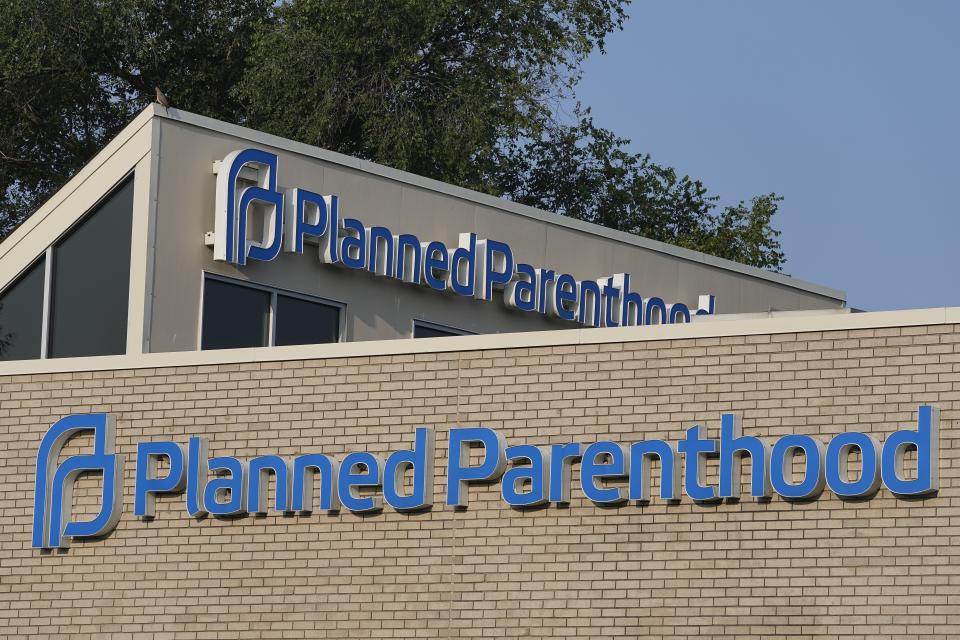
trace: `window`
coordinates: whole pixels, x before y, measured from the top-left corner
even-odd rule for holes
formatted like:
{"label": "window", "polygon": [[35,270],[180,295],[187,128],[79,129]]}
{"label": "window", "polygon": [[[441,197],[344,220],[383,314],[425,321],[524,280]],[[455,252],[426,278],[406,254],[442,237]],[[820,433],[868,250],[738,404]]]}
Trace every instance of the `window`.
{"label": "window", "polygon": [[420,338],[443,337],[465,335],[472,335],[472,333],[460,329],[419,320],[414,321],[413,338]]}
{"label": "window", "polygon": [[334,306],[305,299],[278,294],[276,304],[275,345],[293,345],[337,342],[339,338],[339,308]]}
{"label": "window", "polygon": [[267,346],[269,337],[270,293],[264,290],[230,283],[216,279],[208,278],[204,282],[203,299],[203,322],[201,342],[201,349],[222,349]]}
{"label": "window", "polygon": [[0,360],[6,360],[123,354],[126,350],[133,206],[133,180],[131,176],[112,191],[0,295]]}
{"label": "window", "polygon": [[258,285],[231,281],[221,277],[207,275],[204,282],[201,336],[201,350],[326,343],[339,341],[340,329],[341,305],[321,301],[305,296],[279,291]]}
{"label": "window", "polygon": [[133,180],[129,179],[112,193],[63,238],[53,246],[52,259],[50,335],[48,344],[50,357],[67,357],[121,354],[126,352],[133,200]]}
{"label": "window", "polygon": [[47,260],[43,257],[30,267],[0,295],[0,360],[13,360],[36,359],[41,357],[45,267]]}

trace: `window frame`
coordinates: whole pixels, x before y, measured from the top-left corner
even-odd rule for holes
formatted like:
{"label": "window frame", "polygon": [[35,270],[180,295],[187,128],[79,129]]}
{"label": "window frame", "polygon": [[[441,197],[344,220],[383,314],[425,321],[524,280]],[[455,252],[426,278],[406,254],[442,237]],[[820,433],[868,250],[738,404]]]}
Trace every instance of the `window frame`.
{"label": "window frame", "polygon": [[[32,260],[0,289],[0,293],[4,292],[23,275],[33,267],[42,256],[45,261],[44,270],[41,327],[41,340],[39,360],[51,359],[49,353],[53,292],[52,288],[55,256],[54,247],[62,241],[87,220],[89,216],[107,201],[111,197],[128,181],[135,181],[136,169],[130,169],[111,185],[78,217],[64,230],[54,237],[41,254],[36,255]],[[131,215],[134,219],[131,225],[131,233],[136,234],[136,192],[134,191]],[[127,287],[127,305],[128,321],[127,334],[129,336],[130,286]],[[134,234],[130,236],[127,247],[131,253],[131,264],[133,255]],[[123,354],[129,353],[125,345]],[[123,341],[127,346],[127,335]],[[79,357],[100,357],[98,356],[75,356]]]}
{"label": "window frame", "polygon": [[[227,276],[203,269],[201,273],[201,282],[197,329],[197,350],[202,351],[202,341],[204,314],[204,297],[207,278],[217,281],[237,286],[245,287],[269,293],[267,344],[261,347],[247,347],[250,348],[275,347],[277,311],[277,296],[284,296],[336,308],[338,312],[338,339],[336,343],[345,342],[346,318],[347,304],[340,301],[265,284],[260,282]],[[332,342],[318,344],[336,344]]]}
{"label": "window frame", "polygon": [[411,331],[410,335],[411,339],[426,339],[424,338],[416,338],[415,334],[417,326],[438,331],[450,332],[451,336],[432,336],[435,337],[448,337],[478,335],[476,333],[456,327],[450,326],[413,317],[411,325]]}
{"label": "window frame", "polygon": [[[55,262],[57,253],[55,249],[84,224],[110,199],[129,183],[132,189],[130,214],[131,220],[131,233],[126,245],[129,252],[129,268],[133,269],[134,259],[134,249],[137,230],[137,197],[136,168],[132,168],[113,184],[88,208],[46,247],[46,272],[44,278],[44,293],[42,327],[42,346],[40,359],[55,359],[93,357],[102,357],[103,355],[60,356],[50,357],[50,351],[53,323]],[[113,356],[130,354],[131,314],[132,303],[133,274],[131,270],[126,293],[126,330],[123,340],[123,350]]]}

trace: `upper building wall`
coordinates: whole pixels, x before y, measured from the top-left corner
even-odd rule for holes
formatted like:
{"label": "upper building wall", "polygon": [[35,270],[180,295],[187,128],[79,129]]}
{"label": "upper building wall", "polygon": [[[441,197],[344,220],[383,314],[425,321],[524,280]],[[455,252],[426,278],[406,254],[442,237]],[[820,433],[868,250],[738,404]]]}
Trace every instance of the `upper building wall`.
{"label": "upper building wall", "polygon": [[203,244],[204,234],[213,230],[217,179],[211,166],[232,151],[255,147],[278,155],[278,189],[297,187],[339,196],[341,217],[357,217],[367,225],[383,225],[395,233],[411,233],[423,241],[438,240],[454,247],[461,232],[510,243],[517,260],[590,280],[622,272],[632,274],[634,291],[696,308],[699,294],[715,294],[719,313],[842,308],[845,295],[834,290],[558,216],[247,129],[172,110],[156,120],[155,254],[148,327],[149,351],[177,351],[198,349],[203,271],[337,301],[346,305],[342,339],[350,341],[410,337],[415,318],[478,333],[571,328],[574,324],[505,308],[496,293],[492,302],[476,301],[320,263],[315,246],[308,246],[303,255],[281,253],[273,262],[250,262],[244,266],[214,261],[211,248]]}
{"label": "upper building wall", "polygon": [[[195,350],[199,346],[203,278],[205,272],[344,303],[340,340],[351,341],[410,337],[414,319],[478,333],[548,330],[580,326],[539,314],[508,310],[497,291],[490,303],[448,294],[359,271],[321,264],[316,245],[308,245],[303,255],[283,253],[273,262],[250,261],[245,267],[215,260],[204,236],[215,228],[216,177],[212,165],[234,151],[253,147],[278,155],[279,189],[299,187],[340,197],[341,217],[356,217],[368,225],[383,225],[396,234],[413,233],[422,241],[441,241],[453,248],[464,231],[511,244],[517,261],[591,280],[622,272],[632,274],[632,289],[646,297],[655,296],[695,308],[700,294],[714,294],[719,314],[844,308],[843,292],[564,217],[215,120],[151,105],[0,246],[0,294],[5,293],[50,247],[69,234],[117,186],[132,175],[133,201],[126,335],[126,353]],[[45,286],[41,343],[49,347],[51,286]],[[92,309],[61,309],[55,313],[90,314]]]}

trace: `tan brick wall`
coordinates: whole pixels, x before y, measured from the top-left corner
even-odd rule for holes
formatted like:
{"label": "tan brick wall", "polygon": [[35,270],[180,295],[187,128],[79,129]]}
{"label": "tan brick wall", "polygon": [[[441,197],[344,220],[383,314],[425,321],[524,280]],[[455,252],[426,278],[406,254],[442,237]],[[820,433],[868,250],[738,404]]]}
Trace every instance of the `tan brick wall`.
{"label": "tan brick wall", "polygon": [[[398,638],[584,637],[757,638],[950,638],[960,630],[960,360],[960,325],[936,326],[304,361],[1,377],[0,382],[0,635],[5,637]],[[472,488],[470,509],[457,513],[444,505],[447,428],[481,424],[503,431],[509,443],[547,444],[610,438],[624,443],[651,438],[679,439],[684,429],[699,421],[717,436],[721,411],[740,412],[746,433],[772,437],[793,432],[822,436],[857,429],[884,437],[896,429],[913,428],[919,403],[933,403],[942,409],[940,493],[925,500],[898,500],[884,488],[870,501],[842,502],[827,491],[815,502],[693,504],[599,507],[584,501],[575,484],[570,508],[510,509],[499,498],[499,484]],[[70,551],[45,554],[29,548],[35,453],[46,427],[66,414],[106,410],[118,416],[117,450],[132,458],[136,441],[209,437],[211,455],[381,452],[410,447],[415,426],[430,425],[437,429],[436,505],[430,512],[291,516],[191,519],[181,498],[159,497],[156,520],[142,523],[132,516],[133,460],[127,463],[123,518],[106,539],[75,542]],[[92,512],[96,478],[82,479],[76,499]],[[74,453],[89,445],[81,439],[69,447]]]}

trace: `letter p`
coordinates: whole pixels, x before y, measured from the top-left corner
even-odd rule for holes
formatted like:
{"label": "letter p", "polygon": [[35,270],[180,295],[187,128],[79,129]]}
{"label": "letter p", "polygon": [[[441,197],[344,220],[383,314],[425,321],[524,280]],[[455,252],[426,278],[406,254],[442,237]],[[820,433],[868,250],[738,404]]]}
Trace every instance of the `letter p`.
{"label": "letter p", "polygon": [[[449,431],[447,494],[447,505],[464,508],[468,506],[468,484],[476,482],[488,482],[499,478],[506,470],[505,441],[503,436],[489,428],[479,427],[475,428],[454,428]],[[470,444],[479,444],[484,448],[483,462],[476,466],[470,466]]]}
{"label": "letter p", "polygon": [[[155,495],[163,493],[175,493],[183,490],[186,478],[185,471],[185,461],[186,457],[183,445],[172,442],[146,442],[138,444],[137,459],[135,489],[135,516],[142,518],[153,518],[155,513]],[[170,468],[164,477],[158,477],[158,463],[160,459],[166,459]]]}

